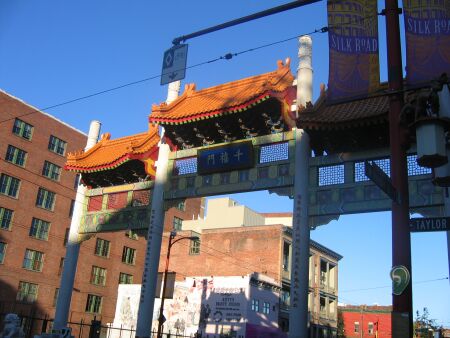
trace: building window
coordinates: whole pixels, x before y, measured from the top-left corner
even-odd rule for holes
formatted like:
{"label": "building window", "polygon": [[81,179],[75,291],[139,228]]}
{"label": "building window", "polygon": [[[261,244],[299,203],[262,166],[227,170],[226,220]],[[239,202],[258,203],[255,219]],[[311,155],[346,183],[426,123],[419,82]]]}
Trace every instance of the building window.
{"label": "building window", "polygon": [[359,322],[354,322],[354,333],[359,333],[360,331],[360,327]]}
{"label": "building window", "polygon": [[35,284],[27,282],[20,281],[19,284],[18,292],[15,300],[31,303],[35,302],[37,300],[38,288],[38,284]]}
{"label": "building window", "polygon": [[1,174],[0,177],[0,193],[12,197],[17,198],[19,190],[20,182],[20,180],[11,176],[5,174]]}
{"label": "building window", "polygon": [[280,297],[281,301],[281,305],[285,307],[291,306],[290,305],[290,291],[282,288]]}
{"label": "building window", "polygon": [[327,285],[327,265],[328,265],[326,261],[321,261],[320,264],[320,284],[323,288],[324,287]]}
{"label": "building window", "polygon": [[191,240],[190,243],[189,254],[192,255],[199,255],[200,253],[200,246],[201,244],[200,239],[195,239],[197,240]]}
{"label": "building window", "polygon": [[60,260],[58,271],[58,276],[60,276],[62,274],[64,267],[65,258],[63,257],[61,257]]}
{"label": "building window", "polygon": [[36,202],[36,206],[49,210],[53,210],[55,201],[55,193],[47,190],[43,188],[39,188]]}
{"label": "building window", "polygon": [[85,311],[91,313],[100,313],[101,311],[102,297],[100,296],[89,294],[88,294],[86,306]]}
{"label": "building window", "polygon": [[12,219],[13,215],[13,211],[9,209],[1,207],[0,208],[0,229],[9,230],[11,227]]}
{"label": "building window", "polygon": [[44,167],[43,165],[42,175],[53,180],[58,181],[59,181],[61,173],[61,167],[57,165],[47,161],[44,161]]}
{"label": "building window", "polygon": [[128,274],[124,273],[121,272],[119,275],[119,284],[132,284],[133,282],[133,275]]}
{"label": "building window", "polygon": [[95,250],[95,255],[103,257],[107,257],[109,256],[110,248],[110,241],[99,238],[97,238]]}
{"label": "building window", "polygon": [[90,281],[92,284],[104,286],[106,282],[106,269],[100,267],[94,266],[92,266],[91,276],[91,280]]}
{"label": "building window", "polygon": [[368,325],[368,333],[369,335],[373,335],[374,333],[374,326],[373,322],[369,322]]}
{"label": "building window", "polygon": [[63,246],[66,246],[68,242],[70,232],[70,228],[66,228],[65,231],[63,243]]}
{"label": "building window", "polygon": [[253,299],[252,298],[251,309],[251,310],[255,312],[259,312],[259,300]]}
{"label": "building window", "polygon": [[29,236],[38,239],[44,240],[48,240],[49,229],[50,227],[50,223],[33,217],[31,227],[29,232]]}
{"label": "building window", "polygon": [[16,118],[14,124],[13,129],[13,133],[25,139],[30,140],[31,140],[33,131],[33,126],[21,120]]}
{"label": "building window", "polygon": [[290,269],[290,243],[286,242],[284,242],[283,245],[283,270],[285,271],[289,271]]}
{"label": "building window", "polygon": [[27,152],[24,151],[11,145],[8,145],[7,152],[5,158],[5,160],[14,164],[24,167],[26,159]]}
{"label": "building window", "polygon": [[60,155],[64,155],[66,150],[67,144],[66,142],[52,135],[51,135],[49,140],[48,149],[51,151],[56,153]]}
{"label": "building window", "polygon": [[263,309],[262,309],[264,314],[269,314],[270,312],[270,303],[268,302],[264,302],[263,305]]}
{"label": "building window", "polygon": [[320,316],[322,317],[326,317],[326,298],[322,297],[320,297]]}
{"label": "building window", "polygon": [[181,230],[182,228],[182,219],[177,217],[174,217],[173,220],[173,229],[176,230]]}
{"label": "building window", "polygon": [[3,264],[6,253],[6,250],[7,244],[3,242],[0,242],[0,264]]}
{"label": "building window", "polygon": [[72,218],[74,210],[75,202],[75,200],[71,200],[70,206],[69,209],[69,218]]}
{"label": "building window", "polygon": [[124,246],[123,251],[122,258],[122,262],[128,264],[134,265],[135,263],[135,255],[136,251],[135,249]]}
{"label": "building window", "polygon": [[55,288],[55,290],[53,300],[52,307],[56,307],[57,302],[59,294],[59,288]]}
{"label": "building window", "polygon": [[23,268],[30,270],[39,272],[42,271],[44,255],[44,253],[38,251],[27,249],[26,249],[24,258],[23,263]]}
{"label": "building window", "polygon": [[181,211],[185,211],[185,201],[184,200],[180,201],[177,205],[176,208]]}
{"label": "building window", "polygon": [[81,174],[80,176],[80,174],[76,174],[75,176],[74,183],[74,188],[75,190],[78,188],[80,181]]}

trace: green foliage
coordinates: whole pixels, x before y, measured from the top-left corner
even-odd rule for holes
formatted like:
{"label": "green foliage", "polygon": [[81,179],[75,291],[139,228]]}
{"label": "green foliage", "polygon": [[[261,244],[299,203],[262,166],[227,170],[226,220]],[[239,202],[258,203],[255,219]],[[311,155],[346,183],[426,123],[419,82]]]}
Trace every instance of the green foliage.
{"label": "green foliage", "polygon": [[442,328],[437,324],[435,319],[431,319],[428,309],[425,306],[421,315],[418,309],[416,312],[416,319],[414,322],[414,337],[419,338],[426,338],[433,337],[433,332],[438,331]]}
{"label": "green foliage", "polygon": [[337,320],[337,337],[340,338],[346,338],[344,328],[344,319],[343,321],[342,311],[338,309]]}

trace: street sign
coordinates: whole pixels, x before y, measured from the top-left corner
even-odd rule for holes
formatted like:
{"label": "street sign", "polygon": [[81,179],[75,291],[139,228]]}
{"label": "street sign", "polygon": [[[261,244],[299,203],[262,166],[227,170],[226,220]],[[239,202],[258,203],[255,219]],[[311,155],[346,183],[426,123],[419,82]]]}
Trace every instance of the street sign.
{"label": "street sign", "polygon": [[175,81],[181,80],[185,78],[187,57],[188,45],[186,44],[180,44],[173,47],[164,52],[163,61],[161,76],[161,86]]}
{"label": "street sign", "polygon": [[410,219],[410,232],[423,232],[446,231],[450,231],[450,217],[439,217],[435,218],[414,218]]}
{"label": "street sign", "polygon": [[397,192],[393,186],[390,177],[374,162],[371,163],[365,160],[365,175],[376,185],[391,198],[394,202],[399,203],[399,198]]}

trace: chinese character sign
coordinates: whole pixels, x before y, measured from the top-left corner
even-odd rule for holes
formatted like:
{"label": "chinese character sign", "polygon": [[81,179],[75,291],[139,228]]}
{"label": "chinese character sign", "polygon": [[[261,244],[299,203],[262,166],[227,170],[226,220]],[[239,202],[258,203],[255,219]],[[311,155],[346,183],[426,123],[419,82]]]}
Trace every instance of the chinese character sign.
{"label": "chinese character sign", "polygon": [[197,158],[198,164],[198,174],[208,174],[218,172],[222,172],[253,167],[253,147],[251,141],[246,142],[242,142],[216,147],[208,148],[201,150],[199,150]]}
{"label": "chinese character sign", "polygon": [[359,97],[363,97],[377,89],[379,84],[378,28],[377,23],[377,1],[369,0],[346,0],[340,1],[328,0],[328,7],[329,69],[328,98],[330,102]]}
{"label": "chinese character sign", "polygon": [[404,17],[406,36],[406,76],[408,84],[413,85],[424,83],[438,77],[445,72],[450,75],[450,2],[446,0],[425,1],[421,0],[403,0]]}

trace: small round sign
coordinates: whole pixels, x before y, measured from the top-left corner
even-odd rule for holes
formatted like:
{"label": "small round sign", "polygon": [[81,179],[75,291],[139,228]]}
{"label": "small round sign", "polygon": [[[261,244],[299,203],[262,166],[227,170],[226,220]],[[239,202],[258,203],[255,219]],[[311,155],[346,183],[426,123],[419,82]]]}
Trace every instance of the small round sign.
{"label": "small round sign", "polygon": [[397,296],[402,294],[408,285],[410,281],[410,274],[408,270],[405,266],[401,265],[397,266],[394,266],[391,270],[390,275],[393,283],[392,286],[392,293]]}

